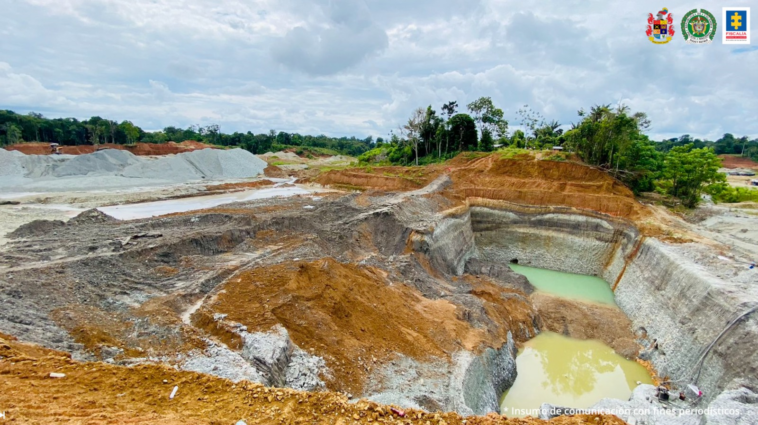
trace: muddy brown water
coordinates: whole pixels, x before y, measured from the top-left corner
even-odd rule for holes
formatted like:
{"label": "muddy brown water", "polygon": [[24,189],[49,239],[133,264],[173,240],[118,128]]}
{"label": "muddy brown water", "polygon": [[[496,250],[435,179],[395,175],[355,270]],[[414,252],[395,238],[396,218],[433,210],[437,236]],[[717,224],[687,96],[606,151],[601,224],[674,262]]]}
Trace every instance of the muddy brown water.
{"label": "muddy brown water", "polygon": [[[604,398],[628,399],[633,389],[640,383],[652,384],[652,379],[644,367],[617,354],[603,342],[595,340],[579,340],[551,332],[543,332],[523,345],[516,358],[518,376],[513,385],[503,396],[501,402],[501,413],[514,417],[535,416],[542,403],[574,408],[588,408]],[[616,306],[614,295],[607,282],[597,277],[555,271],[512,264],[510,268],[526,277],[540,291],[564,298],[585,302]]]}
{"label": "muddy brown water", "polygon": [[589,408],[603,398],[611,398],[627,400],[638,383],[652,384],[652,380],[644,367],[633,361],[624,359],[603,343],[595,340],[579,340],[550,332],[544,332],[523,345],[516,359],[518,375],[514,384],[503,396],[501,403],[501,414],[512,417],[536,416],[535,412],[542,403],[575,408]]}

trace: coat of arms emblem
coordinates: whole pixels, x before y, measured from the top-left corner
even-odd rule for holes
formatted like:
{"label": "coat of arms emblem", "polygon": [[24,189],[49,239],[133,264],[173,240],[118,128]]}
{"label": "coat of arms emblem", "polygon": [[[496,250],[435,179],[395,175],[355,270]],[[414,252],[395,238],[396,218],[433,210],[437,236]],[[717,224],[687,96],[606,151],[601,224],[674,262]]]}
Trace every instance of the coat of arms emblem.
{"label": "coat of arms emblem", "polygon": [[664,44],[669,42],[675,33],[673,26],[673,17],[671,13],[669,13],[667,8],[664,8],[654,16],[651,12],[648,17],[648,25],[646,33],[650,41],[656,44]]}
{"label": "coat of arms emblem", "polygon": [[712,42],[716,32],[717,24],[715,17],[711,13],[704,9],[693,9],[684,15],[681,24],[682,33],[686,42],[692,44],[700,44]]}

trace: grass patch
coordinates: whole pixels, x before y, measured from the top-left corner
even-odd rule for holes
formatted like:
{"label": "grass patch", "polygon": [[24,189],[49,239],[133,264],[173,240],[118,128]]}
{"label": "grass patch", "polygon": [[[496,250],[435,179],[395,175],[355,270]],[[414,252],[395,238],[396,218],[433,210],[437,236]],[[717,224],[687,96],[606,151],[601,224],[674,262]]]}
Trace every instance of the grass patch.
{"label": "grass patch", "polygon": [[509,146],[509,147],[502,148],[496,151],[504,159],[522,159],[524,160],[529,159],[533,159],[535,156],[535,151],[519,148]]}

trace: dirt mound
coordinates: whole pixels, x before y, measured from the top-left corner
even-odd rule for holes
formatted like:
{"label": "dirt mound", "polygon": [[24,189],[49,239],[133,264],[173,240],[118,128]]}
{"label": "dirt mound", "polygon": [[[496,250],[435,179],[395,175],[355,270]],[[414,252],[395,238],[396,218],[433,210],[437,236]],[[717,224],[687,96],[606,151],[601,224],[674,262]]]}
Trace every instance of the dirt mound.
{"label": "dirt mound", "polygon": [[[144,365],[129,368],[98,363],[82,363],[74,361],[67,354],[33,345],[20,343],[0,333],[0,388],[0,402],[7,419],[19,423],[77,423],[100,424],[124,423],[135,424],[231,424],[243,419],[247,424],[290,423],[349,423],[462,424],[465,419],[454,413],[430,413],[409,409],[401,410],[371,402],[349,403],[345,396],[328,392],[307,393],[292,390],[269,388],[245,382],[235,384],[227,380],[191,372],[180,372],[166,366]],[[465,417],[468,425],[500,424],[527,425],[547,423],[558,425],[590,424],[597,425],[623,425],[623,421],[613,416],[580,415],[555,419],[549,422],[535,419],[509,419],[493,414],[485,417]],[[50,378],[50,372],[65,374],[63,378]],[[175,387],[177,391],[173,399],[169,397]]]}
{"label": "dirt mound", "polygon": [[350,189],[374,189],[386,191],[406,191],[418,189],[427,185],[442,173],[444,169],[438,166],[430,166],[421,168],[395,167],[371,167],[341,170],[332,170],[319,176],[315,181],[321,185]]}
{"label": "dirt mound", "polygon": [[641,347],[636,343],[631,322],[621,310],[613,307],[565,299],[541,293],[536,293],[531,296],[535,306],[542,320],[543,329],[580,339],[594,339],[602,341],[612,348],[619,354],[629,359],[635,358]]}
{"label": "dirt mound", "polygon": [[[127,150],[136,155],[142,156],[175,154],[203,149],[213,149],[214,147],[195,141],[185,141],[180,143],[168,142],[164,144],[140,143],[133,145],[101,144],[96,146],[92,145],[60,146],[60,153],[72,155],[77,155],[90,154],[100,150],[106,149]],[[28,155],[50,155],[51,151],[50,144],[43,142],[30,142],[12,145],[4,148],[7,150],[12,150],[21,152]]]}
{"label": "dirt mound", "polygon": [[565,206],[597,211],[615,216],[636,219],[648,216],[645,208],[635,200],[632,192],[621,183],[602,171],[578,163],[537,160],[532,158],[518,159],[504,158],[499,154],[471,158],[462,154],[445,164],[425,167],[383,167],[364,169],[335,170],[327,172],[315,179],[319,184],[351,189],[376,189],[388,191],[405,191],[418,189],[426,185],[443,173],[449,174],[453,182],[453,193],[464,198],[480,198],[506,201],[519,204],[543,206]]}
{"label": "dirt mound", "polygon": [[185,141],[180,143],[170,142],[163,144],[137,143],[135,147],[130,146],[126,146],[126,149],[132,152],[133,154],[142,156],[151,155],[167,155],[188,152],[205,149],[215,149],[214,147],[195,141]]}
{"label": "dirt mound", "polygon": [[78,215],[72,219],[68,223],[69,225],[92,224],[114,222],[118,220],[104,213],[97,209],[91,209],[83,212]]}
{"label": "dirt mound", "polygon": [[216,185],[212,185],[206,186],[206,190],[211,193],[220,192],[239,191],[259,188],[272,186],[275,184],[273,181],[264,179],[250,182],[226,183]]}
{"label": "dirt mound", "polygon": [[65,222],[58,220],[35,220],[26,224],[22,225],[12,232],[8,234],[8,237],[13,238],[24,238],[41,236],[65,226]]}
{"label": "dirt mound", "polygon": [[752,169],[758,169],[758,162],[753,161],[752,159],[735,155],[719,155],[719,157],[722,161],[724,168],[735,169],[743,168]]}
{"label": "dirt mound", "polygon": [[287,172],[277,166],[269,164],[264,170],[264,176],[271,178],[288,178],[289,176]]}
{"label": "dirt mound", "polygon": [[[368,371],[393,358],[398,353],[421,360],[437,357],[446,358],[459,349],[475,350],[483,346],[485,340],[498,348],[505,340],[508,329],[503,329],[496,338],[487,335],[483,329],[475,329],[462,317],[461,310],[448,301],[426,299],[417,289],[389,281],[385,272],[375,268],[344,264],[328,258],[312,262],[297,262],[255,269],[244,273],[224,284],[217,296],[199,312],[207,317],[217,313],[228,314],[227,319],[247,326],[250,331],[267,331],[277,324],[281,324],[288,330],[293,341],[301,348],[325,359],[334,376],[327,382],[328,388],[359,393]],[[493,288],[485,288],[482,292],[483,296],[489,295]],[[501,310],[496,317],[506,313]],[[514,310],[511,316],[518,317]]]}

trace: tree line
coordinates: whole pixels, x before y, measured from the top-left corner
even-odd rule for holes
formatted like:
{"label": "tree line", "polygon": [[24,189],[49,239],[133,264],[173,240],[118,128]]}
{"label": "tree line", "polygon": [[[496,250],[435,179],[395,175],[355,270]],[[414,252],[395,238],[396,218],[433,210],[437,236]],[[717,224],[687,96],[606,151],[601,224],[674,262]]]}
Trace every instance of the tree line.
{"label": "tree line", "polygon": [[[651,123],[645,113],[632,111],[626,106],[597,105],[587,110],[578,110],[579,121],[571,124],[564,130],[559,122],[546,120],[526,105],[517,112],[521,128],[510,134],[501,109],[497,108],[489,97],[483,97],[465,106],[469,113],[458,113],[457,101],[443,104],[439,114],[431,107],[416,109],[406,123],[400,126],[397,133],[392,132],[388,143],[383,143],[359,157],[360,162],[411,165],[443,161],[465,151],[491,151],[497,149],[512,150],[516,149],[537,150],[560,148],[566,153],[577,156],[582,162],[601,169],[625,183],[636,193],[655,191],[680,200],[684,206],[693,207],[699,202],[704,191],[718,201],[758,200],[758,191],[742,188],[734,188],[726,184],[725,175],[718,172],[721,164],[718,154],[735,154],[758,160],[758,139],[740,138],[727,134],[715,141],[693,139],[688,135],[658,142],[650,140],[645,133]],[[566,160],[569,155],[547,155],[552,160]]]}
{"label": "tree line", "polygon": [[290,148],[311,148],[317,153],[321,152],[357,156],[371,149],[375,142],[371,136],[361,139],[354,137],[342,137],[338,138],[321,135],[304,135],[271,130],[267,133],[255,134],[249,131],[244,133],[236,132],[230,134],[222,133],[218,125],[200,126],[196,124],[185,129],[169,126],[160,131],[148,132],[127,120],[118,122],[96,116],[83,121],[72,118],[47,118],[40,114],[32,112],[24,115],[8,110],[0,110],[0,147],[28,141],[55,143],[62,145],[95,145],[109,143],[123,145],[130,145],[138,142],[151,143],[181,142],[191,140],[226,147],[239,147],[258,154]]}

